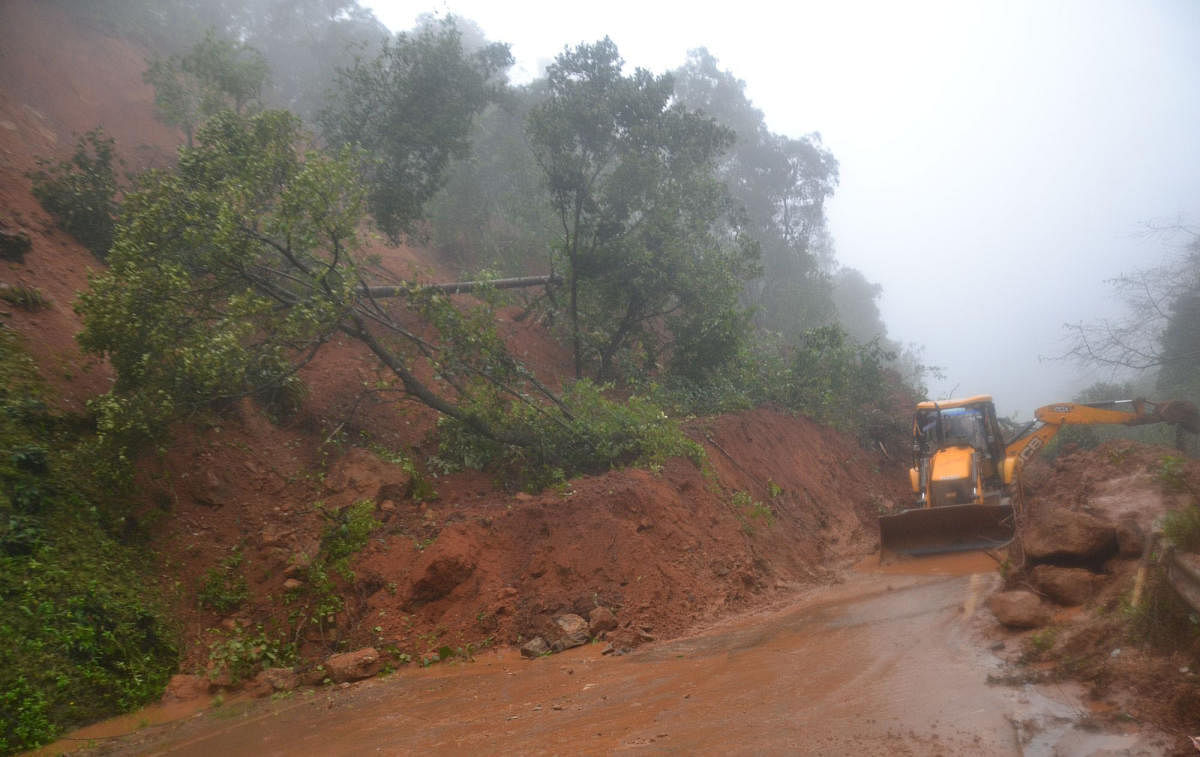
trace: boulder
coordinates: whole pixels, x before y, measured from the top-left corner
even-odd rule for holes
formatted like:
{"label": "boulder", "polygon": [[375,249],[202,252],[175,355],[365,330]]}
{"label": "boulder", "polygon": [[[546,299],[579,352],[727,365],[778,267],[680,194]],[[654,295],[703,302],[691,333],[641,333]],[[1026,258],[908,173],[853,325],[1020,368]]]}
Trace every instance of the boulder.
{"label": "boulder", "polygon": [[1050,621],[1051,613],[1036,594],[1021,590],[994,593],[989,600],[989,606],[998,621],[1007,626],[1017,628],[1035,628],[1044,625]]}
{"label": "boulder", "polygon": [[1103,578],[1083,568],[1072,568],[1047,565],[1038,565],[1033,568],[1031,575],[1033,583],[1037,589],[1056,602],[1068,606],[1082,605],[1092,598]]}
{"label": "boulder", "polygon": [[373,676],[381,669],[382,663],[379,653],[373,648],[365,648],[352,652],[333,655],[326,660],[324,664],[328,677],[336,683],[355,681]]}
{"label": "boulder", "polygon": [[592,636],[598,636],[602,633],[616,629],[618,625],[616,617],[612,611],[605,607],[595,607],[589,614],[588,628],[589,632]]}
{"label": "boulder", "polygon": [[543,656],[550,653],[551,649],[549,645],[542,637],[539,636],[532,639],[521,646],[520,651],[523,657],[532,659]]}
{"label": "boulder", "polygon": [[1106,559],[1117,551],[1116,529],[1112,524],[1082,512],[1059,509],[1053,511],[1046,517],[1032,524],[1022,538],[1027,558],[1034,562],[1050,562],[1061,560],[1093,561]]}
{"label": "boulder", "polygon": [[300,676],[290,668],[269,668],[261,671],[256,677],[256,682],[267,685],[274,692],[295,690],[300,684]]}
{"label": "boulder", "polygon": [[554,652],[587,644],[590,638],[588,622],[578,615],[574,614],[565,614],[554,619],[554,623],[558,627],[559,635],[552,645]]}
{"label": "boulder", "polygon": [[167,685],[162,698],[164,704],[168,703],[189,701],[205,697],[210,693],[210,681],[206,676],[177,674],[172,676]]}
{"label": "boulder", "polygon": [[22,231],[10,231],[0,228],[0,259],[20,263],[31,248],[31,241],[28,235]]}

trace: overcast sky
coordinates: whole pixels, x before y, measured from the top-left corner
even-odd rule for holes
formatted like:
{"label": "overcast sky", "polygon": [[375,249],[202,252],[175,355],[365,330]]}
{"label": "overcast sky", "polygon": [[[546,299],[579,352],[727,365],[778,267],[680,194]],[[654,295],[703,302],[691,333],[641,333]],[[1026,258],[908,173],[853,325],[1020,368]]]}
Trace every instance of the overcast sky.
{"label": "overcast sky", "polygon": [[924,346],[926,362],[944,367],[946,380],[930,382],[932,396],[992,393],[1001,412],[1028,415],[1040,404],[1070,397],[1077,388],[1109,375],[1043,359],[1065,350],[1063,323],[1116,315],[1105,280],[1138,268],[1156,265],[1175,247],[1140,232],[1147,223],[1179,218],[1200,224],[1200,1],[1040,0],[993,2],[766,2],[761,0],[715,5],[619,1],[572,4],[535,0],[363,0],[390,29],[409,29],[421,13],[454,14],[476,21],[490,39],[509,43],[517,62],[513,80],[529,81],[564,47],[611,36],[629,65],[663,72],[683,64],[688,49],[705,46],[740,79],[772,131],[794,136],[818,131],[841,164],[841,182],[829,211],[839,259],[884,287],[880,305],[892,338]]}

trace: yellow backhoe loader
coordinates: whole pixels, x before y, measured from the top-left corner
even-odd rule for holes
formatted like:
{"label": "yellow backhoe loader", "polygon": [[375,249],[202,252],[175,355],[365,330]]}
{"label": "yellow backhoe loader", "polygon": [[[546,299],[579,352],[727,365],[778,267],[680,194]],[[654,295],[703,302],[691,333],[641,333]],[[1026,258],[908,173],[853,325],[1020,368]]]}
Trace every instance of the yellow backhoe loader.
{"label": "yellow backhoe loader", "polygon": [[1000,547],[1012,542],[1016,532],[1018,482],[1022,467],[1066,425],[1101,424],[1137,425],[1167,422],[1192,433],[1200,433],[1200,414],[1192,403],[1179,401],[1155,403],[1144,400],[1126,400],[1098,403],[1056,403],[1036,409],[1034,420],[1006,441],[991,396],[981,395],[957,400],[920,402],[916,407],[913,429],[914,466],[910,469],[911,486],[916,496],[915,507],[879,520],[882,553],[917,555]]}

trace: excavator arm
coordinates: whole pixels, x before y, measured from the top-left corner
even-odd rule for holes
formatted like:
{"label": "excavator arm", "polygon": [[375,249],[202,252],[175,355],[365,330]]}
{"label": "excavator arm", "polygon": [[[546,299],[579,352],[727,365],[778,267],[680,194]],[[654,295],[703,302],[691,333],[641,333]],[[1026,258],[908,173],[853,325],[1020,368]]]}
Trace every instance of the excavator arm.
{"label": "excavator arm", "polygon": [[1078,403],[1064,402],[1044,406],[1035,410],[1035,419],[1007,443],[1005,451],[1004,484],[1011,484],[1019,469],[1046,446],[1065,425],[1121,425],[1132,426],[1159,423],[1170,423],[1193,433],[1200,433],[1200,414],[1192,403],[1180,401],[1157,403],[1142,399],[1092,403]]}

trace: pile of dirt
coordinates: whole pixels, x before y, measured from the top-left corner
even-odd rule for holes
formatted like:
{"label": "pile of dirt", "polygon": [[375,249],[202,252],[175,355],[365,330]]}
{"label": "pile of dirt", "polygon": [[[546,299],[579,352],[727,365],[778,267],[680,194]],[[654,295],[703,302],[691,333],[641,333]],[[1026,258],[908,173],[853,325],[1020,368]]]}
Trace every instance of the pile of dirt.
{"label": "pile of dirt", "polygon": [[[1029,664],[1016,676],[1076,680],[1087,684],[1096,719],[1115,723],[1132,718],[1181,736],[1200,732],[1200,648],[1195,631],[1188,628],[1190,613],[1163,578],[1159,565],[1164,551],[1154,535],[1164,513],[1188,505],[1192,495],[1164,478],[1164,461],[1179,454],[1171,448],[1117,440],[1090,450],[1073,450],[1050,461],[1035,461],[1026,468],[1024,498],[1026,504],[1021,532],[1023,559],[1007,577],[1006,591],[992,600],[997,616],[1012,627],[1031,630],[998,632],[1000,639],[1016,635],[1020,643],[1009,648],[1011,661]],[[1195,491],[1200,491],[1200,461],[1188,460],[1174,474]]]}
{"label": "pile of dirt", "polygon": [[322,535],[336,516],[355,502],[372,501],[376,524],[368,545],[352,563],[353,581],[334,576],[346,606],[329,624],[297,629],[301,651],[314,660],[336,649],[366,646],[389,649],[397,659],[428,659],[444,647],[464,652],[492,644],[514,644],[543,633],[565,612],[587,616],[595,606],[613,611],[620,627],[609,635],[616,649],[629,648],[652,638],[668,638],[722,614],[752,606],[799,585],[837,580],[835,569],[877,548],[875,514],[896,500],[900,475],[876,472],[881,461],[849,438],[799,417],[764,409],[694,423],[689,432],[706,447],[710,463],[705,470],[678,458],[657,472],[629,469],[573,480],[570,485],[534,495],[499,491],[485,474],[463,473],[428,479],[434,493],[418,491],[409,469],[361,447],[315,449],[311,429],[274,427],[248,404],[225,424],[182,437],[152,476],[156,508],[146,508],[153,528],[185,598],[196,597],[208,575],[236,552],[248,584],[248,601],[227,616],[185,601],[178,608],[191,643],[182,667],[191,673],[207,666],[211,629],[287,628],[298,605],[285,599],[312,577],[298,569],[319,552]]}

